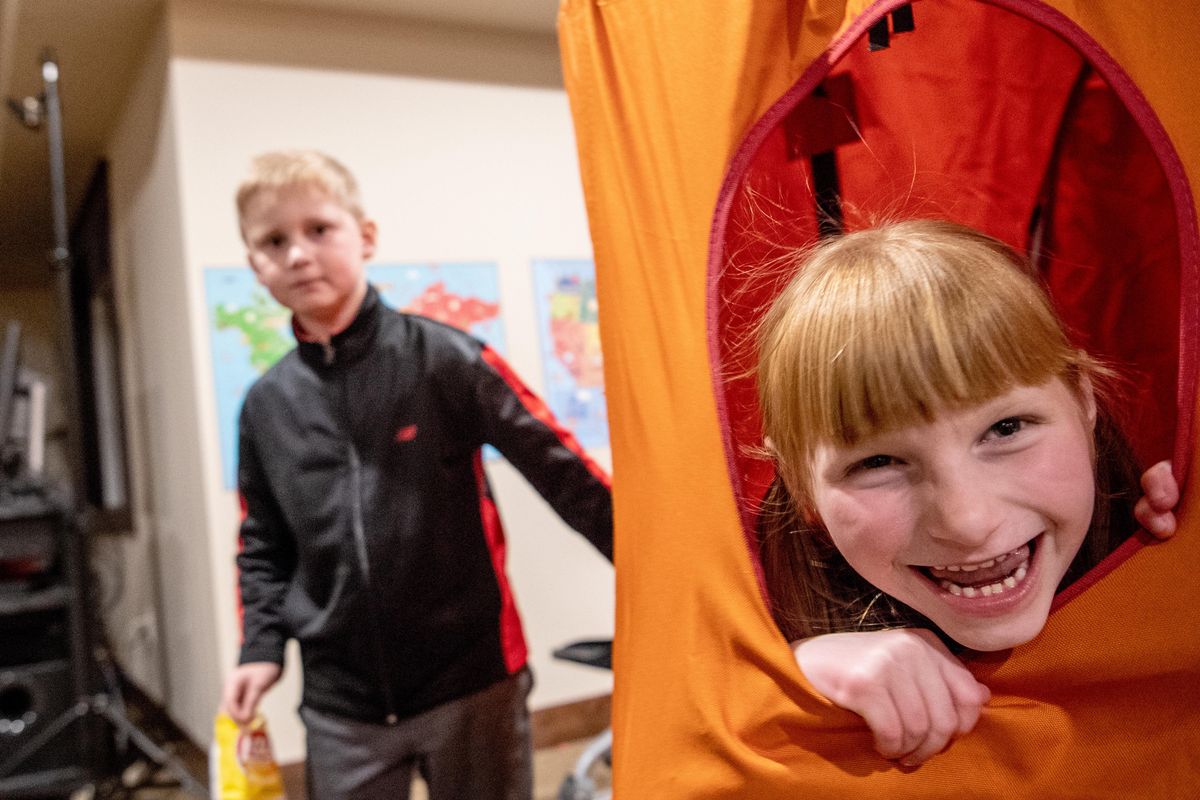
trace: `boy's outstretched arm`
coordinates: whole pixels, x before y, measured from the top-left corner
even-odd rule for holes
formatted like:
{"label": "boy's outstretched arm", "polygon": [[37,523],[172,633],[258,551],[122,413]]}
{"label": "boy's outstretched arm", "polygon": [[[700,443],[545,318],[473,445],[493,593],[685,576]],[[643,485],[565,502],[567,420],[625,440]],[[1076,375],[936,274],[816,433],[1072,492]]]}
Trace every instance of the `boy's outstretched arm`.
{"label": "boy's outstretched arm", "polygon": [[874,735],[876,749],[884,758],[894,759],[906,766],[917,766],[946,747],[952,739],[973,729],[990,694],[931,631],[920,629],[894,629],[888,630],[826,634],[793,643],[793,652],[802,671],[812,686],[834,704],[862,716]]}
{"label": "boy's outstretched arm", "polygon": [[467,361],[470,371],[464,380],[474,387],[474,416],[480,420],[484,440],[495,446],[566,523],[582,535],[610,562],[613,557],[612,501],[609,476],[587,453],[575,437],[554,418],[547,405],[529,389],[507,363],[488,346]]}
{"label": "boy's outstretched arm", "polygon": [[1141,477],[1141,484],[1144,495],[1136,503],[1134,513],[1138,523],[1150,533],[1160,538],[1166,538],[1174,534],[1176,529],[1176,519],[1173,511],[1179,500],[1179,487],[1174,477],[1169,461],[1161,461],[1146,470]]}

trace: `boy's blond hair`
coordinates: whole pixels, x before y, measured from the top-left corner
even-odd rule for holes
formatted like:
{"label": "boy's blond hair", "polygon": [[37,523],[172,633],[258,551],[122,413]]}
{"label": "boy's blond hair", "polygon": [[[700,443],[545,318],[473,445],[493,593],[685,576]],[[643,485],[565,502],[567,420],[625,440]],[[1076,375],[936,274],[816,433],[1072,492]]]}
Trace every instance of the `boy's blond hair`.
{"label": "boy's blond hair", "polygon": [[321,189],[361,222],[365,218],[357,183],[351,172],[341,162],[317,150],[281,150],[263,153],[252,159],[249,173],[237,188],[236,199],[239,221],[244,219],[247,207],[252,198],[261,191],[299,185],[311,185]]}
{"label": "boy's blond hair", "polygon": [[1058,376],[1078,393],[1081,379],[1105,371],[1069,341],[1044,291],[1009,246],[955,223],[921,220],[852,233],[817,247],[766,315],[761,326],[758,383],[764,425],[783,478],[794,496],[805,497],[809,486],[808,466],[815,448],[824,442],[850,446],[873,434],[933,419],[938,410],[978,404],[1019,385],[1038,385]]}

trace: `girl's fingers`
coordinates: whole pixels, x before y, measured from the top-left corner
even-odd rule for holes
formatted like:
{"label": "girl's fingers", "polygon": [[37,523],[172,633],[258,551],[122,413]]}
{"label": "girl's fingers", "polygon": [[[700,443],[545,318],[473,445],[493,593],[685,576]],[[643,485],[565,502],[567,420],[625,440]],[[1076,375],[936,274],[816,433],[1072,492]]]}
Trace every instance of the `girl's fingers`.
{"label": "girl's fingers", "polygon": [[1170,461],[1160,461],[1145,471],[1142,476],[1140,482],[1146,498],[1155,511],[1167,511],[1172,510],[1179,500],[1179,488],[1172,471]]}
{"label": "girl's fingers", "polygon": [[1141,497],[1135,505],[1134,515],[1138,523],[1150,533],[1159,538],[1167,538],[1175,532],[1176,526],[1175,515],[1170,511],[1162,511],[1156,510],[1153,503],[1146,497]]}
{"label": "girl's fingers", "polygon": [[896,759],[909,753],[916,747],[926,725],[924,703],[916,694],[912,685],[906,682],[898,686],[888,686],[880,700],[865,708],[864,718],[874,734],[876,750],[885,758]]}
{"label": "girl's fingers", "polygon": [[905,749],[901,762],[912,766],[923,761],[925,757],[912,758],[915,751],[920,751],[927,746],[927,740],[932,735],[936,736],[936,730],[940,727],[942,711],[938,703],[937,688],[927,679],[928,671],[923,664],[921,669],[907,675],[908,684],[897,689],[904,692],[905,700],[901,707],[901,721],[906,733]]}
{"label": "girl's fingers", "polygon": [[979,719],[984,705],[990,700],[991,694],[989,689],[974,678],[969,671],[957,665],[951,665],[948,671],[947,682],[958,720],[955,735],[963,735],[973,730]]}
{"label": "girl's fingers", "polygon": [[916,690],[924,705],[926,724],[917,744],[900,762],[907,766],[916,766],[944,749],[958,730],[960,721],[953,695],[945,677],[938,668],[923,670],[915,676]]}

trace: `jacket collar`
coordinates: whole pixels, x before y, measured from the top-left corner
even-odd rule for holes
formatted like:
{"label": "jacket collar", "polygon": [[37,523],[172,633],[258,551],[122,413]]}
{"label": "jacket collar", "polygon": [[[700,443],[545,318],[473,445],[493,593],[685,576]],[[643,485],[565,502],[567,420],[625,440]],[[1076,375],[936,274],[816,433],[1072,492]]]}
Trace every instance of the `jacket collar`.
{"label": "jacket collar", "polygon": [[366,294],[355,318],[347,328],[332,337],[328,344],[317,341],[308,335],[293,315],[292,322],[293,332],[298,343],[299,355],[304,362],[314,367],[331,367],[353,363],[367,353],[373,345],[380,322],[383,305],[376,289],[369,284]]}

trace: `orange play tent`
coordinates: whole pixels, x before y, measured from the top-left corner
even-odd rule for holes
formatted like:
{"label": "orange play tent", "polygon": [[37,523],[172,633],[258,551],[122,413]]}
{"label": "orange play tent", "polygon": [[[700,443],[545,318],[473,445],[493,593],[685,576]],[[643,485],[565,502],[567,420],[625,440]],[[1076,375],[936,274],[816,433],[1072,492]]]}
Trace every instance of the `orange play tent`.
{"label": "orange play tent", "polygon": [[[1194,472],[1200,249],[1194,188],[1200,180],[1200,9],[1182,0],[922,0],[912,3],[851,0],[563,0],[558,26],[595,254],[613,450],[616,513],[617,625],[613,724],[617,800],[696,798],[1183,798],[1200,796],[1200,551]],[[1138,534],[1060,598],[1044,632],[1031,644],[969,661],[994,696],[976,730],[915,771],[876,757],[865,725],[812,693],[770,617],[755,553],[755,508],[772,469],[753,455],[759,434],[752,379],[752,326],[785,275],[785,254],[821,236],[883,218],[948,217],[982,228],[1030,254],[1080,343],[1119,367],[1129,380],[1123,425],[1145,463],[1170,457],[1185,488],[1178,536],[1163,544]]]}

